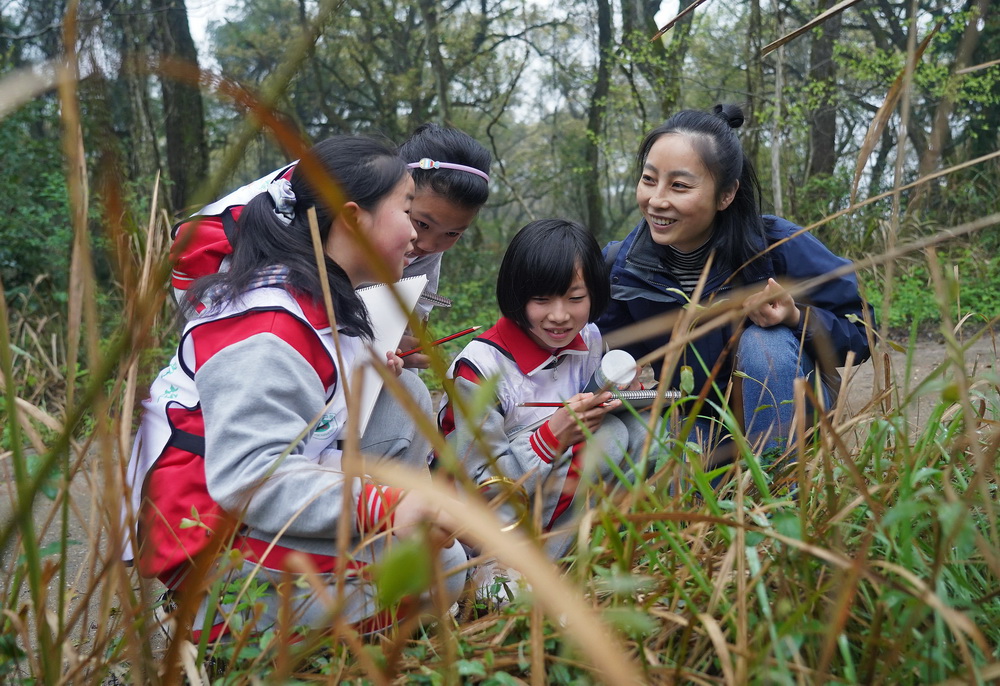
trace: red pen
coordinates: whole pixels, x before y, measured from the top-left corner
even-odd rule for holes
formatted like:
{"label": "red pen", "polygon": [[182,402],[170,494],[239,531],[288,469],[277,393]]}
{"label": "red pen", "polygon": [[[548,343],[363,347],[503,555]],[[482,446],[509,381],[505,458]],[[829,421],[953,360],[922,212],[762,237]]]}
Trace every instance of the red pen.
{"label": "red pen", "polygon": [[[439,339],[432,342],[430,345],[432,347],[472,333],[482,328],[481,326],[475,326]],[[397,355],[402,358],[415,353],[421,352],[423,349],[422,345],[417,347],[400,353]]]}
{"label": "red pen", "polygon": [[[517,403],[516,407],[543,408],[557,408],[564,407],[567,403],[553,402],[525,402],[521,403]],[[606,407],[608,403],[604,402],[595,407]]]}

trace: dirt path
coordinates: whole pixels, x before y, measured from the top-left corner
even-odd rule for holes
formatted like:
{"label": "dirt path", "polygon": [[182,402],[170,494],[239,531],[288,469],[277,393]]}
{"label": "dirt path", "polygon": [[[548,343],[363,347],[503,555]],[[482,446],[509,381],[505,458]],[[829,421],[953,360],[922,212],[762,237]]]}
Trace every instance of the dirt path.
{"label": "dirt path", "polygon": [[[992,377],[996,382],[999,341],[983,337],[972,343],[965,342],[964,349],[951,351],[941,342],[921,340],[899,351],[885,344],[873,359],[857,367],[850,376],[844,406],[844,417],[877,409],[882,416],[889,407],[905,407],[906,416],[913,430],[918,431],[922,428],[934,406],[942,400],[942,392],[955,381],[959,360],[971,378],[981,379]],[[886,379],[891,380],[891,392],[884,393],[888,386]]]}

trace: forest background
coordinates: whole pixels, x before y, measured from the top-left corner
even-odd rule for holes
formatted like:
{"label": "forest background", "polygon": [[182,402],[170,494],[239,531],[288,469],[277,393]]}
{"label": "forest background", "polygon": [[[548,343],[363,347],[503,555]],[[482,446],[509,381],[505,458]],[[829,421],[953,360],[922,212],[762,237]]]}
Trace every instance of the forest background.
{"label": "forest background", "polygon": [[[85,463],[77,441],[105,430],[93,403],[120,402],[127,420],[133,394],[162,365],[175,339],[168,306],[157,300],[155,326],[133,297],[144,288],[171,223],[209,200],[286,162],[289,154],[272,136],[275,128],[313,143],[335,133],[366,133],[399,142],[420,123],[433,121],[462,128],[493,151],[492,197],[472,229],[445,258],[441,291],[456,303],[431,321],[439,333],[494,320],[494,270],[510,236],[530,219],[561,215],[584,222],[602,243],[623,237],[636,221],[632,157],[643,134],[676,110],[739,102],[748,116],[740,135],[763,180],[765,209],[807,226],[833,250],[858,261],[865,294],[877,306],[879,339],[898,348],[928,332],[951,342],[963,326],[994,324],[1000,309],[1000,233],[996,229],[1000,157],[1000,13],[992,0],[681,2],[669,27],[653,19],[673,16],[655,0],[573,0],[556,4],[490,0],[240,0],[229,2],[224,20],[208,24],[206,44],[195,46],[183,0],[8,0],[0,4],[0,203],[0,281],[5,311],[0,361],[6,389],[0,450],[21,503],[1,532],[5,545],[20,535],[19,571],[4,585],[6,607],[20,617],[23,582],[37,611],[46,604],[42,560],[70,547],[63,530],[54,549],[34,546],[29,506],[41,492],[65,512],[70,498],[61,489]],[[907,674],[928,682],[961,673],[976,682],[997,671],[997,520],[986,493],[996,494],[996,436],[971,419],[996,417],[993,395],[973,415],[951,412],[975,381],[939,374],[943,404],[926,430],[934,476],[948,483],[923,492],[928,477],[909,452],[898,473],[916,477],[877,505],[853,490],[864,508],[840,511],[854,497],[831,489],[835,503],[800,499],[800,524],[755,525],[805,541],[808,532],[853,521],[857,531],[836,541],[846,558],[881,555],[872,539],[854,537],[871,516],[888,529],[886,559],[925,536],[927,559],[905,562],[941,599],[855,572],[879,592],[832,596],[825,575],[798,559],[773,567],[784,581],[768,580],[768,593],[816,593],[790,610],[799,623],[782,624],[763,605],[747,613],[657,634],[652,611],[618,617],[627,636],[662,638],[644,664],[735,682],[756,664],[777,680],[820,674],[848,681]],[[497,674],[539,672],[523,645],[542,645],[540,623],[531,614],[515,656],[490,665],[489,675],[450,652],[437,675],[504,680]],[[696,590],[674,591],[676,619],[698,605],[698,592],[719,599],[692,567],[717,554],[728,555],[730,540],[712,539],[693,557],[680,556]],[[881,410],[858,445],[898,451],[905,441],[892,420],[904,402]],[[992,463],[970,460],[956,502],[947,460],[982,443],[992,447]],[[3,640],[5,665],[45,677],[45,663],[24,657],[24,624],[18,639]],[[63,656],[60,640],[73,631],[68,621],[50,635],[40,622],[30,643]],[[860,448],[851,458],[882,484],[883,464]],[[576,657],[548,664],[548,675],[578,675]],[[131,648],[108,638],[103,647],[110,666]],[[394,653],[392,668],[426,659],[418,652]],[[897,532],[920,514],[932,518],[927,530]],[[954,590],[940,575],[953,563],[962,570]],[[843,632],[826,638],[820,625],[833,615]],[[132,423],[122,420],[107,431],[124,442]],[[944,561],[954,541],[962,542],[961,561]],[[652,555],[639,568],[675,569]],[[120,361],[136,362],[127,376],[109,371]],[[137,323],[151,324],[130,354]],[[635,559],[623,553],[614,566],[634,570]],[[380,670],[359,657],[360,670],[370,677]],[[767,646],[754,655],[746,646],[754,636]],[[837,565],[810,548],[814,563]],[[629,585],[608,570],[605,583]],[[955,451],[933,448],[955,439]],[[906,599],[880,595],[886,586]],[[942,647],[947,634],[959,647]]]}
{"label": "forest background", "polygon": [[[656,0],[573,2],[554,5],[499,1],[343,2],[324,7],[306,0],[258,0],[229,3],[224,20],[209,22],[207,45],[194,46],[183,2],[173,0],[82,2],[79,9],[80,99],[82,132],[93,197],[89,228],[97,243],[99,294],[114,301],[114,267],[100,255],[107,236],[103,189],[112,179],[122,191],[128,225],[144,226],[156,176],[162,173],[161,207],[172,219],[286,161],[286,154],[266,135],[247,131],[247,105],[240,93],[260,93],[282,121],[312,142],[343,132],[377,134],[397,143],[426,120],[458,126],[488,146],[495,156],[491,201],[468,236],[447,257],[442,290],[458,302],[451,315],[461,320],[494,299],[489,294],[498,257],[512,232],[534,217],[565,216],[588,225],[602,244],[624,236],[637,220],[631,162],[642,134],[680,108],[707,108],[719,102],[739,102],[748,116],[740,136],[764,183],[766,209],[805,225],[850,207],[855,180],[862,200],[997,150],[1000,110],[1000,18],[990,2],[868,2],[855,4],[774,51],[761,52],[766,45],[831,8],[831,2],[708,3],[684,16],[656,41]],[[0,232],[0,271],[9,298],[40,288],[32,307],[66,301],[72,224],[66,187],[58,96],[53,91],[8,114],[0,124],[0,204],[9,214]],[[832,219],[813,231],[836,252],[857,259],[994,209],[999,165],[994,158]],[[8,71],[46,63],[63,55],[63,2],[7,2],[0,13],[0,69]],[[968,306],[982,312],[1000,311],[998,231],[986,231],[948,245],[948,261],[957,268]],[[936,303],[925,297],[930,279],[919,253],[896,262],[894,298],[883,320],[896,328],[939,320]],[[915,66],[905,115],[891,107],[880,128],[872,125],[894,82],[905,70],[908,41],[929,41]],[[157,64],[199,64],[199,53],[208,73],[199,90]],[[884,291],[881,267],[863,272],[874,302]],[[898,220],[893,218],[893,202],[903,205]]]}

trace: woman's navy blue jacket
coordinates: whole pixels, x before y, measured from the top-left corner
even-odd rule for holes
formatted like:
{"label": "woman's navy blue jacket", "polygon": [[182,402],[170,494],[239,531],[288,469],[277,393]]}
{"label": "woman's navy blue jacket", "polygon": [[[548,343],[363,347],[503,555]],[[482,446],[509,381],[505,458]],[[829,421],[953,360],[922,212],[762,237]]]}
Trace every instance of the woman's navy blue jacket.
{"label": "woman's navy blue jacket", "polygon": [[[680,284],[662,265],[644,219],[623,241],[610,243],[605,249],[606,259],[617,250],[610,272],[612,303],[597,323],[604,336],[631,324],[681,308],[687,302],[680,291]],[[872,308],[859,296],[856,274],[851,273],[829,281],[813,291],[797,298],[796,302],[803,314],[796,335],[803,338],[802,326],[808,322],[804,337],[807,355],[826,366],[842,366],[849,351],[856,353],[855,362],[862,362],[870,356],[868,340],[863,322],[863,310]],[[732,269],[717,255],[707,279],[701,303],[723,299],[727,291],[772,277],[798,281],[824,274],[851,262],[834,254],[808,231],[780,245],[754,262],[752,275],[730,280]],[[707,333],[691,344],[684,352],[673,380],[673,388],[678,387],[681,364],[693,367],[696,392],[701,389],[714,365],[732,337],[733,327],[726,326]],[[767,241],[771,245],[800,231],[801,227],[779,217],[764,215],[763,219]],[[670,338],[669,327],[663,334],[622,347],[638,358],[666,344]],[[724,386],[730,373],[732,363],[726,359],[716,380]],[[657,362],[652,365],[658,377],[661,363]],[[859,321],[851,322],[847,315],[855,315]]]}

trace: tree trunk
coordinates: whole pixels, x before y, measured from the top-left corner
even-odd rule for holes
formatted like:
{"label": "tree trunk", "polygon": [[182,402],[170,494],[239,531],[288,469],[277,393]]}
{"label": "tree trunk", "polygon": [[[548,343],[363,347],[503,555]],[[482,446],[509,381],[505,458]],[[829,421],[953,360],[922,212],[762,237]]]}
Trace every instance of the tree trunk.
{"label": "tree trunk", "polygon": [[[938,103],[933,120],[928,145],[921,154],[918,171],[918,178],[927,175],[935,170],[951,145],[952,135],[950,120],[954,109],[954,100],[951,94],[955,89],[950,87]],[[985,19],[989,14],[990,0],[978,0],[973,3],[977,15],[969,21],[956,49],[952,70],[952,85],[956,85],[962,78],[954,74],[969,64],[979,42],[981,33],[981,26],[985,27]]]}
{"label": "tree trunk", "polygon": [[[836,151],[836,64],[834,60],[834,47],[841,34],[841,14],[837,13],[822,24],[813,40],[810,53],[809,79],[818,91],[817,100],[810,117],[810,149],[807,179],[822,175],[833,175],[837,158]],[[832,0],[818,0],[815,10],[817,15],[827,10],[832,4]]]}
{"label": "tree trunk", "polygon": [[[782,45],[775,52],[774,112],[772,120],[771,135],[771,155],[772,195],[775,214],[781,217],[784,213],[782,186],[780,153],[781,149],[781,126],[784,80],[784,49]],[[783,20],[779,5],[778,0],[772,0],[772,7],[774,11],[777,23],[777,35],[783,35],[784,29]]]}
{"label": "tree trunk", "polygon": [[[681,93],[681,82],[680,77],[688,49],[690,33],[693,20],[693,12],[675,24],[669,33],[671,37],[665,51],[665,62],[664,87],[661,93],[660,104],[662,112],[665,118],[674,113],[680,103]],[[682,12],[692,4],[693,0],[678,0],[678,13]]]}
{"label": "tree trunk", "polygon": [[610,0],[597,0],[598,30],[598,66],[595,84],[589,107],[586,156],[587,166],[584,185],[587,209],[587,221],[590,231],[602,242],[605,238],[604,205],[602,192],[600,158],[600,144],[604,134],[604,122],[610,85],[610,67],[612,39],[612,25]]}
{"label": "tree trunk", "polygon": [[755,165],[759,151],[761,135],[761,127],[758,121],[758,113],[761,103],[765,102],[763,64],[760,54],[762,47],[762,32],[760,0],[750,0],[747,34],[747,62],[746,81],[747,85],[746,116],[747,125],[742,136],[743,146],[747,156]]}
{"label": "tree trunk", "polygon": [[108,15],[108,25],[112,35],[110,40],[120,57],[120,67],[112,82],[108,106],[111,113],[110,123],[118,140],[122,157],[126,160],[127,175],[133,179],[151,179],[161,167],[160,152],[157,145],[157,128],[152,116],[150,84],[144,65],[148,56],[151,15],[136,2],[119,2],[115,0],[102,0],[101,9]]}
{"label": "tree trunk", "polygon": [[419,5],[421,16],[426,29],[426,44],[428,57],[432,70],[437,93],[438,105],[438,121],[442,124],[450,123],[450,103],[448,95],[448,88],[450,77],[447,72],[441,52],[436,0],[420,0]]}
{"label": "tree trunk", "polygon": [[[198,84],[183,83],[161,74],[160,80],[162,91],[168,173],[171,181],[170,198],[172,210],[178,211],[192,201],[194,193],[207,175],[208,164],[203,104]],[[159,51],[162,56],[184,61],[198,67],[197,53],[190,32],[184,0],[152,0],[151,8],[156,16],[155,27]]]}
{"label": "tree trunk", "polygon": [[[659,30],[654,17],[661,4],[660,0],[621,0],[623,43],[635,65],[649,82],[652,91],[660,95],[658,103],[661,112],[653,114],[661,120],[672,115],[680,100],[680,76],[687,51],[693,15],[687,16],[672,27],[665,37],[670,40],[666,44],[660,39],[650,43],[649,38]],[[678,14],[691,5],[692,0],[679,0]]]}
{"label": "tree trunk", "polygon": [[[997,150],[1000,145],[1000,101],[995,99],[988,103],[983,103],[977,118],[972,120],[966,133],[970,130],[976,132],[970,143],[970,158],[975,158]],[[979,42],[971,60],[972,64],[980,64],[996,59],[1000,53],[1000,7],[997,0],[989,0],[984,11],[982,32]]]}

